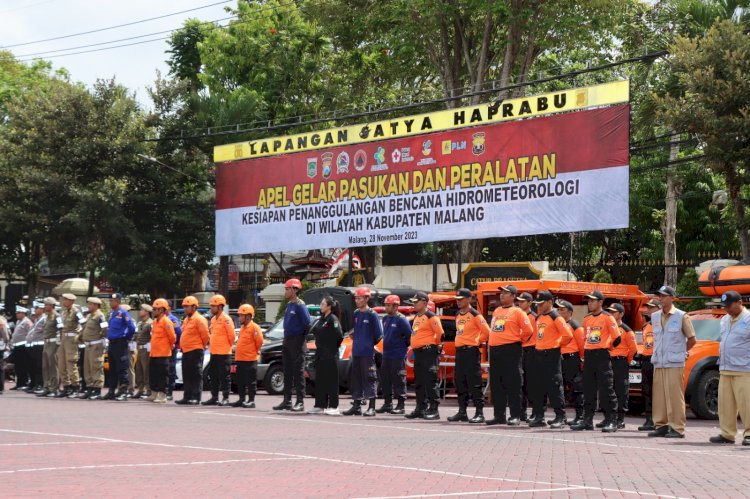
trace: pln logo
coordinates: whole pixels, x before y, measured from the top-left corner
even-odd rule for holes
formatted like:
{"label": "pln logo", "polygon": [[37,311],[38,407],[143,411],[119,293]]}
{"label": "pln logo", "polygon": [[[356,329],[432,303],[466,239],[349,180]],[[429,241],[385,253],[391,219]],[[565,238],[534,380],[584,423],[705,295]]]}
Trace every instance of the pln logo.
{"label": "pln logo", "polygon": [[444,140],[442,143],[442,155],[450,155],[452,152],[457,151],[465,150],[467,148],[467,144],[465,140],[463,141],[459,141]]}

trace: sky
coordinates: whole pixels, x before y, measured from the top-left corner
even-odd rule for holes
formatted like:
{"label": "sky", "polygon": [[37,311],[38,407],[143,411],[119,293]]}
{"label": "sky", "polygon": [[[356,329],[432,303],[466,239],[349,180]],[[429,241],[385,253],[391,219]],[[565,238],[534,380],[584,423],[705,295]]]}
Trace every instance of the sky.
{"label": "sky", "polygon": [[[80,33],[165,15],[218,3],[218,0],[0,0],[0,50],[10,50],[20,61],[40,57],[51,61],[54,68],[62,67],[68,70],[73,81],[91,85],[99,78],[112,78],[134,91],[139,102],[148,108],[149,102],[146,88],[152,85],[158,70],[165,74],[169,71],[165,62],[168,46],[165,40],[69,56],[61,56],[64,52],[34,56],[27,55],[105,42],[172,30],[180,27],[186,19],[193,18],[207,21],[225,18],[231,16],[223,9],[236,6],[235,0],[184,13],[114,29],[39,43],[27,44],[35,41]],[[109,45],[120,45],[167,37],[169,32],[141,38],[117,42]],[[77,49],[67,52],[76,52],[108,47],[103,45]],[[26,44],[21,46],[7,47],[15,44]]]}

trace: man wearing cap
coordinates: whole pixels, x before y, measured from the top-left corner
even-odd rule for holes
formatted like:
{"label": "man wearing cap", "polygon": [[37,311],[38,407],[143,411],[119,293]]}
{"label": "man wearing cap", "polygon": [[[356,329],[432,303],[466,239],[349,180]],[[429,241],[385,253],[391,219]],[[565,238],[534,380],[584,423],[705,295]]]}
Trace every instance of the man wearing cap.
{"label": "man wearing cap", "polygon": [[38,395],[44,392],[42,369],[44,343],[43,334],[43,330],[45,322],[44,305],[41,301],[33,300],[33,313],[30,318],[34,325],[29,332],[27,336],[27,349],[29,356],[29,370],[31,382],[30,387],[26,390],[28,394],[32,392]]}
{"label": "man wearing cap", "polygon": [[[466,421],[476,424],[486,423],[483,413],[484,399],[482,388],[481,347],[486,344],[489,338],[489,326],[483,316],[471,306],[472,292],[466,288],[460,288],[456,295],[457,305],[459,309],[456,318],[456,332],[455,343],[456,353],[454,375],[454,383],[456,387],[459,408],[456,414],[447,418],[449,422]],[[474,400],[475,414],[470,420],[467,414],[467,408],[470,397]]]}
{"label": "man wearing cap", "polygon": [[696,342],[694,329],[690,317],[683,311],[672,306],[676,295],[674,288],[664,285],[656,292],[663,309],[651,315],[654,335],[654,351],[652,358],[654,369],[653,396],[653,416],[655,429],[647,434],[651,437],[684,438],[686,414],[683,386],[684,365],[689,351]]}
{"label": "man wearing cap", "polygon": [[204,354],[209,341],[209,329],[207,319],[201,314],[196,311],[200,303],[195,296],[188,296],[183,299],[182,305],[186,315],[182,323],[182,332],[179,343],[182,354],[183,398],[174,402],[179,405],[198,405],[201,400]]}
{"label": "man wearing cap", "polygon": [[[306,348],[306,336],[311,324],[311,319],[305,303],[300,299],[298,295],[302,288],[301,282],[297,279],[288,279],[285,284],[285,297],[288,301],[284,316],[284,336],[282,346],[282,363],[284,375],[284,398],[280,405],[274,406],[272,410],[291,410],[295,412],[302,412],[304,408],[305,385],[304,372],[304,360]],[[292,405],[291,399],[293,390],[296,394],[296,403]]]}
{"label": "man wearing cap", "polygon": [[5,364],[4,353],[8,348],[10,337],[10,333],[7,321],[3,313],[4,311],[4,304],[0,303],[0,395],[2,395],[4,391],[5,374]]}
{"label": "man wearing cap", "polygon": [[57,301],[54,297],[48,297],[43,300],[43,304],[45,315],[45,320],[42,332],[43,349],[42,354],[42,368],[43,390],[38,396],[43,397],[52,397],[56,395],[59,387],[58,369],[57,362],[57,355],[59,343],[59,333],[62,328],[62,322],[55,308]]}
{"label": "man wearing cap", "polygon": [[[537,328],[537,314],[532,308],[533,297],[529,292],[524,292],[517,296],[515,301],[518,307],[522,309],[528,316],[533,332],[529,339],[522,343],[523,352],[522,357],[523,378],[522,379],[522,401],[521,405],[522,409],[521,418],[521,422],[529,422],[529,417],[526,411],[530,405],[534,408],[534,400],[539,397],[539,393],[541,389],[541,381],[536,363],[536,345],[538,329]],[[538,416],[532,413],[531,420],[543,418],[543,414]]]}
{"label": "man wearing cap", "polygon": [[719,363],[720,374],[718,400],[720,434],[709,439],[712,444],[734,444],[737,428],[737,418],[739,414],[743,427],[742,446],[750,446],[750,312],[743,305],[741,295],[735,291],[728,291],[721,296],[721,303],[727,313],[721,320],[721,333]]}
{"label": "man wearing cap", "polygon": [[617,419],[616,423],[618,429],[625,429],[624,417],[628,409],[629,381],[629,367],[637,351],[637,346],[635,334],[629,326],[622,321],[625,311],[624,305],[618,303],[613,303],[606,309],[616,320],[622,339],[619,345],[613,348],[610,352],[613,371],[613,384],[617,400]]}
{"label": "man wearing cap", "polygon": [[429,295],[423,292],[419,292],[411,299],[416,315],[412,324],[412,333],[410,343],[414,356],[416,408],[404,417],[408,419],[414,419],[421,418],[429,420],[436,420],[440,418],[438,410],[439,399],[438,388],[438,381],[439,347],[444,332],[439,318],[435,313],[428,309]]}
{"label": "man wearing cap", "polygon": [[61,295],[61,319],[62,323],[60,345],[58,351],[58,363],[59,379],[64,388],[56,396],[75,398],[79,387],[79,378],[78,362],[79,354],[78,337],[81,330],[81,326],[85,321],[79,307],[75,304],[76,296],[69,293]]}
{"label": "man wearing cap", "polygon": [[[210,388],[211,398],[200,403],[201,405],[208,406],[218,405],[225,406],[229,404],[229,393],[231,386],[230,370],[232,349],[236,338],[233,320],[225,313],[226,299],[219,293],[210,298],[211,319],[209,325],[209,347],[211,356],[208,367],[211,378]],[[223,398],[219,400],[220,390]]]}
{"label": "man wearing cap", "polygon": [[582,423],[584,406],[583,391],[582,362],[585,344],[585,331],[573,317],[574,306],[567,300],[557,299],[555,304],[559,313],[566,322],[573,335],[573,340],[566,344],[561,349],[562,364],[561,364],[564,388],[566,399],[571,401],[575,409],[575,418],[570,424],[578,424]]}
{"label": "man wearing cap", "polygon": [[605,297],[600,291],[596,290],[587,295],[589,314],[583,319],[583,326],[586,336],[583,379],[584,383],[584,418],[579,424],[569,426],[571,429],[577,431],[594,429],[593,419],[596,408],[598,391],[598,401],[604,413],[605,417],[602,432],[609,433],[617,431],[616,419],[617,401],[613,385],[613,378],[612,365],[609,350],[621,342],[620,331],[614,318],[607,312],[603,310],[603,304]]}
{"label": "man wearing cap", "polygon": [[127,401],[128,373],[130,364],[128,343],[135,332],[135,323],[130,314],[121,307],[122,295],[114,292],[110,297],[111,310],[109,315],[107,336],[108,342],[109,375],[108,380],[108,392],[102,400],[110,400]]}
{"label": "man wearing cap", "polygon": [[151,332],[152,324],[151,314],[153,310],[151,304],[143,303],[139,309],[139,320],[136,326],[136,331],[133,339],[135,340],[137,353],[135,369],[135,388],[134,399],[145,398],[151,394],[149,382],[149,369]]}
{"label": "man wearing cap", "polygon": [[494,413],[493,418],[486,421],[487,426],[506,423],[506,405],[510,410],[510,417],[507,421],[508,426],[520,426],[522,411],[522,345],[534,332],[529,318],[526,312],[513,304],[518,291],[514,285],[500,286],[500,306],[495,309],[492,316],[489,339],[490,383]]}
{"label": "man wearing cap", "polygon": [[108,322],[101,310],[102,301],[97,297],[88,297],[87,304],[89,312],[84,323],[80,336],[85,345],[84,362],[84,377],[87,390],[77,398],[97,400],[102,398],[101,392],[104,382],[104,375],[103,366],[105,346],[108,330]]}
{"label": "man wearing cap", "polygon": [[29,311],[25,306],[16,305],[16,322],[10,342],[12,349],[11,355],[15,370],[16,380],[16,386],[10,390],[24,390],[28,388],[31,382],[30,371],[30,361],[29,352],[27,348],[27,337],[29,332],[33,327],[33,323],[27,316]]}
{"label": "man wearing cap", "polygon": [[176,372],[177,356],[177,352],[179,348],[182,332],[182,321],[170,310],[167,317],[172,321],[176,336],[176,342],[173,347],[172,354],[169,360],[168,365],[167,400],[173,400],[173,394],[175,387],[177,376]]}
{"label": "man wearing cap", "polygon": [[646,310],[642,315],[646,321],[642,329],[643,347],[640,357],[641,361],[641,371],[642,375],[641,384],[642,392],[644,399],[646,420],[643,425],[638,427],[638,431],[650,431],[654,430],[654,425],[652,415],[652,400],[653,378],[654,369],[651,361],[654,348],[654,342],[653,327],[651,321],[652,314],[661,308],[661,303],[656,299],[652,299],[645,304]]}
{"label": "man wearing cap", "polygon": [[[539,368],[539,374],[541,381],[541,390],[535,400],[533,413],[537,416],[529,422],[529,427],[542,427],[548,424],[552,428],[560,428],[566,424],[562,373],[561,368],[561,347],[568,344],[572,339],[572,333],[564,319],[553,307],[554,297],[550,291],[540,291],[535,301],[538,313],[537,322],[536,362]],[[544,421],[545,406],[544,401],[546,396],[555,412],[555,418],[547,422]]]}
{"label": "man wearing cap", "polygon": [[[398,311],[400,304],[400,298],[396,295],[389,295],[385,298],[384,305],[386,314],[383,318],[383,357],[380,372],[381,376],[380,380],[385,404],[375,412],[380,413],[405,414],[406,386],[406,372],[405,359],[409,345],[412,331],[408,320]],[[392,404],[394,395],[398,403],[394,408]]]}

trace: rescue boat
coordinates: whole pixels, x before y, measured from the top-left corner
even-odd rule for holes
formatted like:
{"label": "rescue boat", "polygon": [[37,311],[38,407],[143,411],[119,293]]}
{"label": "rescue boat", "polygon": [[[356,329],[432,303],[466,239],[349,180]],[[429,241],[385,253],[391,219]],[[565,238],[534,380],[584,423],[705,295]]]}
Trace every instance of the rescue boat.
{"label": "rescue boat", "polygon": [[750,294],[750,265],[739,264],[723,267],[713,267],[706,270],[699,276],[698,283],[701,292],[708,296],[719,296],[730,290],[736,291],[743,295]]}

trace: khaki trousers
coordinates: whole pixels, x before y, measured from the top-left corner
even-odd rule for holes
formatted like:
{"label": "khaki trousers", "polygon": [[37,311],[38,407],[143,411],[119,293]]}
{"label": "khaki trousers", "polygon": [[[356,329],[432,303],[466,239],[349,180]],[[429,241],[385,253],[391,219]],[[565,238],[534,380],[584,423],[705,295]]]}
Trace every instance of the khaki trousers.
{"label": "khaki trousers", "polygon": [[58,370],[60,382],[65,386],[78,386],[80,381],[79,377],[78,362],[79,351],[78,342],[75,337],[69,337],[63,336],[58,350]]}
{"label": "khaki trousers", "polygon": [[130,351],[129,349],[128,353],[129,359],[128,382],[128,388],[129,392],[133,393],[135,386],[135,366],[137,355],[137,351]]}
{"label": "khaki trousers", "polygon": [[42,375],[44,388],[50,391],[55,391],[59,388],[58,365],[58,344],[51,342],[45,342],[43,349],[42,364]]}
{"label": "khaki trousers", "polygon": [[720,431],[723,437],[734,441],[737,430],[737,415],[741,419],[744,430],[744,437],[750,437],[750,372],[720,371],[718,402]]}
{"label": "khaki trousers", "polygon": [[104,372],[103,368],[104,358],[104,344],[97,344],[95,345],[87,345],[85,350],[84,359],[84,376],[86,387],[90,389],[95,388],[102,388],[104,383]]}
{"label": "khaki trousers", "polygon": [[148,350],[139,347],[135,369],[135,388],[139,391],[145,392],[150,391],[149,378],[149,370],[150,354]]}
{"label": "khaki trousers", "polygon": [[676,368],[654,368],[652,403],[652,412],[654,424],[657,429],[668,424],[677,433],[684,434],[686,422],[686,411],[683,386],[684,367]]}

